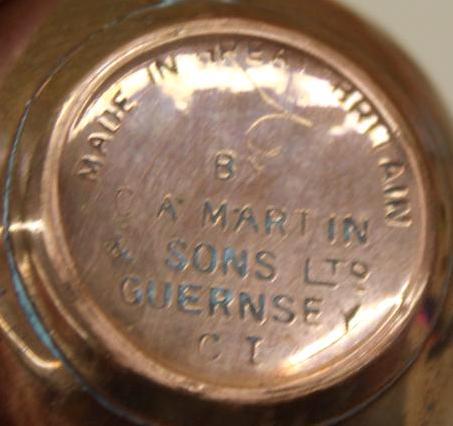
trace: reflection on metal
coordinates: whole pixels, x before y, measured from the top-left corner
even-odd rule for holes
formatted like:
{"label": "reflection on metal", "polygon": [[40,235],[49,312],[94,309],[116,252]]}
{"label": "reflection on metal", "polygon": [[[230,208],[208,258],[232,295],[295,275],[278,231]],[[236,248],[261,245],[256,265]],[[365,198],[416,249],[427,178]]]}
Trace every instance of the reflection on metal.
{"label": "reflection on metal", "polygon": [[42,233],[44,230],[43,220],[35,220],[35,221],[17,222],[11,224],[9,228],[9,232],[12,233],[22,232],[37,233]]}
{"label": "reflection on metal", "polygon": [[57,360],[46,360],[35,354],[31,348],[18,335],[9,325],[1,315],[0,318],[0,329],[12,344],[18,348],[22,356],[35,368],[44,370],[48,372],[61,368],[62,364]]}

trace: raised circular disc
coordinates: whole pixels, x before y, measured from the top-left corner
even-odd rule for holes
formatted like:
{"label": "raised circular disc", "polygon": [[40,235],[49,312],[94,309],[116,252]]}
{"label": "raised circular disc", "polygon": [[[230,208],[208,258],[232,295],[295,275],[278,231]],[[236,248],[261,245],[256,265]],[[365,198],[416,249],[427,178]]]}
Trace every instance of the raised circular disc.
{"label": "raised circular disc", "polygon": [[[321,51],[313,51],[301,40],[270,38],[239,23],[234,36],[221,26],[208,35],[190,34],[157,47],[144,41],[119,53],[102,72],[94,72],[78,89],[53,134],[46,163],[43,188],[48,256],[64,275],[71,275],[70,285],[81,297],[72,314],[128,367],[163,384],[208,388],[210,397],[252,401],[301,395],[332,385],[368,365],[391,344],[402,329],[423,292],[427,218],[422,183],[407,136],[370,87],[363,86],[359,75],[350,74]],[[65,305],[66,289],[53,282],[53,291]]]}

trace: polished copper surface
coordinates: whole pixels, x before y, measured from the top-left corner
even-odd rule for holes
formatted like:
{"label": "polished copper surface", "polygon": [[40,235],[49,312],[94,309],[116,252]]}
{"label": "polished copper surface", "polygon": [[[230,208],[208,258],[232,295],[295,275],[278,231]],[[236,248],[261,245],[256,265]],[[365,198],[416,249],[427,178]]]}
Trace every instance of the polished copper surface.
{"label": "polished copper surface", "polygon": [[[72,93],[52,135],[42,167],[43,175],[31,192],[42,202],[42,217],[32,219],[38,253],[42,243],[58,278],[51,286],[62,306],[69,306],[91,332],[133,370],[171,385],[175,382],[209,396],[251,400],[307,392],[331,384],[370,362],[395,338],[424,290],[426,276],[423,266],[430,262],[425,248],[431,245],[426,233],[428,221],[420,172],[411,161],[410,140],[388,116],[388,112],[377,106],[351,80],[302,50],[308,42],[282,34],[298,48],[266,39],[260,34],[281,34],[278,30],[261,26],[251,31],[252,23],[231,20],[193,23],[154,34],[119,53],[98,78],[91,77]],[[45,260],[38,260],[40,270],[45,270]],[[174,32],[183,33],[171,44]],[[28,196],[28,204],[40,203]],[[216,35],[233,32],[242,36]]]}
{"label": "polished copper surface", "polygon": [[[448,133],[427,88],[419,92],[414,83],[424,80],[396,50],[383,52],[373,34],[361,28],[361,40],[354,38],[360,23],[327,1],[314,7],[308,2],[278,4],[221,6],[213,2],[150,6],[104,24],[103,29],[55,51],[59,64],[34,83],[28,102],[22,105],[4,155],[3,243],[2,269],[10,275],[0,326],[36,376],[58,395],[87,391],[88,400],[71,403],[76,416],[63,415],[55,424],[81,424],[98,409],[100,418],[109,418],[101,407],[129,423],[200,424],[309,424],[340,421],[366,405],[404,374],[411,388],[410,399],[415,401],[423,388],[413,376],[435,358],[438,371],[452,371],[442,331],[432,332],[446,298],[450,263],[450,178],[444,164],[450,164]],[[364,411],[362,423],[380,424],[385,399]],[[89,5],[77,6],[69,2],[60,2],[87,14]],[[417,425],[414,406],[405,409]],[[341,38],[333,22],[340,16]],[[361,43],[371,49],[364,58]],[[54,16],[69,16],[63,8]],[[293,21],[291,14],[305,17]]]}

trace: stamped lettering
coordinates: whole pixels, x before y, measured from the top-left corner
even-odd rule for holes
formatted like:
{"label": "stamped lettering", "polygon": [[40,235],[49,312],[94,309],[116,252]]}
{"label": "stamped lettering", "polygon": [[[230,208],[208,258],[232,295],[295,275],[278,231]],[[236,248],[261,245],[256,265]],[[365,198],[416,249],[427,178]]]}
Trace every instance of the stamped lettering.
{"label": "stamped lettering", "polygon": [[[159,50],[151,48],[99,84],[71,127],[60,156],[72,166],[60,171],[58,199],[51,205],[61,210],[69,249],[87,293],[122,335],[146,356],[177,373],[235,388],[247,383],[259,388],[263,381],[291,386],[293,378],[308,380],[315,368],[326,372],[334,365],[340,373],[343,358],[357,371],[362,365],[356,350],[373,353],[376,334],[384,341],[388,335],[381,334],[412,287],[413,265],[418,264],[425,216],[421,210],[425,193],[419,189],[419,175],[397,123],[378,96],[348,69],[348,77],[319,57],[259,36],[227,35],[223,29],[211,37],[169,38]],[[97,261],[103,273],[93,266]]]}

